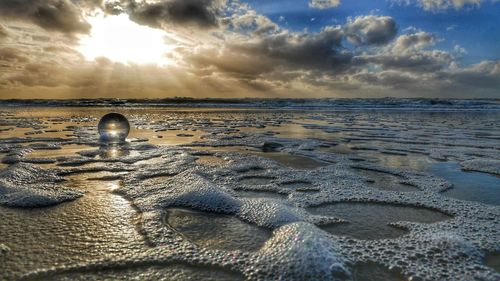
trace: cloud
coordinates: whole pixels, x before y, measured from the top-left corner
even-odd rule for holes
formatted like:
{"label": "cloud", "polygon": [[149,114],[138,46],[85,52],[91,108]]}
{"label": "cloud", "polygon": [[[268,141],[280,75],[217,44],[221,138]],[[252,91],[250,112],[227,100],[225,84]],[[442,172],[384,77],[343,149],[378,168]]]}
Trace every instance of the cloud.
{"label": "cloud", "polygon": [[[218,48],[206,46],[184,51],[186,56],[181,64],[167,67],[115,63],[105,58],[98,58],[94,61],[86,61],[69,50],[52,45],[53,41],[49,41],[44,48],[45,52],[35,52],[28,46],[13,48],[6,50],[0,49],[0,66],[9,65],[0,74],[0,96],[5,97],[31,97],[35,94],[40,97],[65,98],[99,97],[152,98],[171,96],[217,97],[242,97],[249,96],[272,97],[303,97],[342,96],[354,97],[399,96],[460,97],[470,96],[472,92],[477,97],[494,97],[500,84],[500,61],[489,61],[465,68],[455,66],[448,68],[449,61],[454,59],[435,50],[427,51],[422,50],[396,57],[389,53],[393,50],[388,46],[384,55],[375,52],[369,57],[362,54],[344,62],[342,69],[334,66],[307,64],[301,65],[301,60],[289,61],[291,52],[286,55],[269,52],[258,55],[228,46]],[[289,38],[284,41],[291,45],[293,39]],[[446,59],[440,62],[440,56]],[[366,67],[370,65],[377,65],[377,67]],[[53,59],[57,52],[57,60]],[[326,67],[332,68],[325,72]]]}
{"label": "cloud", "polygon": [[358,85],[361,91],[369,89],[373,93],[379,93],[379,96],[397,96],[443,98],[456,98],[465,97],[474,98],[495,97],[498,93],[497,89],[500,87],[500,76],[498,72],[494,73],[500,69],[500,61],[485,61],[467,68],[460,68],[456,70],[449,70],[449,69],[433,72],[419,73],[389,70],[385,71],[371,72],[365,70],[355,74],[350,77],[349,83],[353,85]]}
{"label": "cloud", "polygon": [[466,49],[457,44],[455,44],[453,50],[454,54],[459,57],[461,57],[467,54],[468,53]]}
{"label": "cloud", "polygon": [[231,15],[222,19],[222,23],[229,28],[237,32],[242,33],[250,33],[254,35],[260,36],[269,33],[273,33],[280,30],[279,25],[275,23],[265,16],[259,14],[248,6],[246,4],[241,6],[236,6],[236,8],[231,11]]}
{"label": "cloud", "polygon": [[437,12],[447,10],[452,8],[456,10],[467,8],[479,7],[483,3],[488,1],[495,2],[499,0],[390,0],[393,4],[400,5],[416,5],[427,11]]}
{"label": "cloud", "polygon": [[129,14],[130,18],[138,23],[156,28],[160,28],[173,25],[188,26],[192,26],[203,29],[216,27],[219,23],[219,18],[226,3],[226,0],[163,0],[150,2],[133,0],[123,0],[115,2],[109,2],[105,4],[105,8],[108,13],[117,14],[125,12]]}
{"label": "cloud", "polygon": [[447,27],[446,26],[446,31],[451,31],[455,30],[458,26],[459,25],[453,24],[451,25]]}
{"label": "cloud", "polygon": [[394,52],[399,54],[404,53],[411,51],[419,50],[424,49],[435,44],[436,40],[435,36],[426,32],[420,31],[412,34],[402,35],[397,38],[392,48]]}
{"label": "cloud", "polygon": [[208,73],[223,73],[248,81],[252,79],[259,79],[276,71],[285,72],[318,70],[330,72],[337,72],[348,66],[353,54],[342,46],[344,35],[342,28],[338,26],[327,26],[315,33],[307,32],[292,32],[281,28],[266,17],[257,13],[248,6],[244,5],[237,8],[233,14],[223,20],[224,25],[229,28],[221,36],[219,41],[209,44],[202,44],[194,48],[190,46],[184,49],[180,49],[183,58],[191,65]]}
{"label": "cloud", "polygon": [[29,61],[29,57],[28,54],[25,54],[17,49],[18,48],[6,47],[2,47],[4,48],[0,48],[0,62],[5,63],[21,63]]}
{"label": "cloud", "polygon": [[456,9],[460,9],[466,6],[479,6],[481,2],[481,0],[420,0],[420,5],[426,10],[434,11],[439,10],[444,10],[453,7]]}
{"label": "cloud", "polygon": [[341,27],[324,27],[319,33],[294,33],[283,31],[279,33],[262,35],[257,37],[243,38],[238,36],[224,38],[224,42],[221,46],[188,48],[182,55],[188,63],[200,69],[204,69],[212,73],[221,72],[248,80],[258,78],[278,70],[283,71],[326,71],[330,73],[341,71],[348,66],[353,54],[341,47],[343,36]]}
{"label": "cloud", "polygon": [[378,66],[384,70],[402,70],[415,73],[418,72],[422,73],[439,71],[447,67],[453,62],[455,58],[447,52],[439,50],[426,50],[435,44],[436,40],[435,36],[429,33],[421,31],[411,34],[403,34],[398,37],[391,43],[381,49],[378,49],[373,52],[365,52],[355,57],[354,61],[358,64],[373,64]]}
{"label": "cloud", "polygon": [[[167,0],[153,1],[118,0],[104,2],[104,9],[111,13],[127,13],[138,23],[164,29],[175,38],[175,47],[167,54],[174,63],[167,66],[145,65],[115,63],[106,58],[99,58],[89,62],[75,50],[76,42],[66,35],[73,32],[50,32],[32,19],[22,18],[24,22],[15,21],[4,24],[8,34],[9,45],[0,47],[0,97],[29,97],[35,96],[56,98],[109,97],[140,98],[156,98],[170,96],[218,97],[243,97],[247,96],[268,97],[330,97],[334,96],[353,97],[409,96],[450,97],[497,97],[500,84],[500,61],[486,61],[470,66],[460,66],[461,47],[449,50],[438,50],[435,45],[438,40],[435,35],[416,28],[410,28],[397,37],[397,24],[391,17],[370,15],[348,18],[345,26],[326,26],[317,32],[288,30],[245,4],[237,1],[207,0],[196,1]],[[90,9],[101,5],[100,1],[81,1],[72,2],[75,8]],[[175,4],[182,11],[173,15]],[[48,3],[56,0],[46,0],[35,3]]]}
{"label": "cloud", "polygon": [[500,87],[500,60],[498,61],[484,61],[466,68],[459,68],[452,70],[448,72],[442,73],[442,78],[452,82],[452,84],[456,86],[456,88],[462,88],[461,91],[468,89],[472,91],[476,88],[481,89],[490,89],[497,92]]}
{"label": "cloud", "polygon": [[90,30],[90,25],[84,21],[81,11],[78,6],[77,6],[68,0],[2,0],[0,3],[0,16],[6,18],[31,22],[47,30],[63,32],[68,34],[73,33],[88,33]]}
{"label": "cloud", "polygon": [[7,30],[4,26],[0,24],[0,40],[4,40],[5,39],[9,36],[9,32]]}
{"label": "cloud", "polygon": [[351,54],[340,48],[343,36],[342,30],[339,27],[327,26],[317,33],[294,33],[284,32],[264,37],[257,40],[244,43],[235,43],[231,45],[233,49],[251,54],[262,54],[273,60],[278,60],[285,64],[299,66],[306,68],[315,67],[313,68],[332,69],[350,61]]}
{"label": "cloud", "polygon": [[454,59],[449,53],[437,50],[430,51],[425,51],[402,54],[392,54],[362,55],[355,58],[355,61],[360,64],[374,64],[379,66],[385,70],[404,70],[410,72],[418,72],[422,73],[427,72],[434,72],[442,69],[450,65]]}
{"label": "cloud", "polygon": [[339,0],[310,0],[309,3],[309,7],[319,9],[327,9],[339,6],[341,1]]}
{"label": "cloud", "polygon": [[397,89],[403,87],[409,87],[417,83],[419,79],[421,82],[421,77],[417,77],[408,73],[401,72],[397,71],[390,70],[388,71],[383,71],[375,73],[365,72],[358,73],[353,75],[353,79],[358,81],[372,85],[383,86],[392,88]]}
{"label": "cloud", "polygon": [[359,16],[355,18],[348,18],[348,20],[344,27],[344,31],[348,39],[352,44],[359,45],[369,45],[373,44],[378,45],[382,45],[387,43],[394,38],[397,32],[397,26],[395,21],[391,17],[385,16],[379,16],[370,15],[366,16]]}

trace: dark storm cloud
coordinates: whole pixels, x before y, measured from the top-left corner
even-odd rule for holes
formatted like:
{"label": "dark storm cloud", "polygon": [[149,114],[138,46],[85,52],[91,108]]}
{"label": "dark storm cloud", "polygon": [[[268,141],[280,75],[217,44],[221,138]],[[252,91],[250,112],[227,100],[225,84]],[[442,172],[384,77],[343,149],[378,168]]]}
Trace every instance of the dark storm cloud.
{"label": "dark storm cloud", "polygon": [[397,26],[395,21],[391,17],[385,16],[378,16],[371,15],[367,16],[360,16],[353,19],[349,19],[344,28],[347,37],[350,42],[357,45],[369,45],[373,44],[378,45],[382,45],[387,43],[394,38],[397,32]]}
{"label": "dark storm cloud", "polygon": [[47,30],[51,30],[66,33],[88,33],[90,30],[90,25],[84,21],[80,9],[70,1],[66,0],[0,0],[0,16],[6,18],[22,20],[31,22]]}
{"label": "dark storm cloud", "polygon": [[352,53],[342,48],[341,44],[343,36],[342,30],[337,27],[327,27],[317,33],[296,33],[282,32],[269,35],[253,37],[247,40],[238,40],[234,39],[226,44],[224,48],[216,48],[194,52],[189,49],[182,54],[192,64],[202,68],[211,68],[215,71],[225,72],[249,78],[268,73],[276,69],[291,70],[319,70],[333,72],[348,68],[352,57]]}
{"label": "dark storm cloud", "polygon": [[106,3],[106,9],[108,13],[117,14],[124,12],[128,13],[131,19],[138,23],[152,27],[159,28],[169,24],[186,25],[190,25],[202,28],[209,28],[218,26],[218,17],[222,7],[226,1],[216,0],[164,0],[150,3],[142,1],[128,0],[123,0],[119,2]]}
{"label": "dark storm cloud", "polygon": [[338,67],[349,62],[352,56],[351,52],[347,52],[341,48],[341,44],[343,36],[342,29],[335,27],[326,27],[318,33],[304,33],[298,34],[282,33],[263,37],[256,42],[252,42],[243,44],[235,44],[231,47],[238,51],[242,51],[251,55],[265,54],[269,59],[274,59],[279,60],[286,64],[301,68],[321,68],[326,69]]}

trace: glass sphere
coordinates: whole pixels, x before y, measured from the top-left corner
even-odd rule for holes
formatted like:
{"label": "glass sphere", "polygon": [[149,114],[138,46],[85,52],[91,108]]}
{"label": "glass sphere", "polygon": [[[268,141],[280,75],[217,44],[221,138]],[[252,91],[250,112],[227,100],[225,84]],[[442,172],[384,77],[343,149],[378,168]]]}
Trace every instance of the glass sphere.
{"label": "glass sphere", "polygon": [[130,130],[130,126],[128,121],[126,117],[121,114],[117,113],[110,113],[103,116],[99,122],[98,127],[98,131],[100,135],[100,140],[103,142],[112,144],[121,143],[125,142],[126,138],[128,135]]}

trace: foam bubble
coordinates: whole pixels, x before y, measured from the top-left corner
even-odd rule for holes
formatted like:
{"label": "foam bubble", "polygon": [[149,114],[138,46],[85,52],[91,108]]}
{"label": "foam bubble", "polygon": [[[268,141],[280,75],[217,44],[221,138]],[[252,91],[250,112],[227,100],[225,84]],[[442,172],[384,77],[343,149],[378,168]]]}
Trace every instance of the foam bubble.
{"label": "foam bubble", "polygon": [[488,159],[473,159],[475,160],[470,160],[462,162],[461,164],[463,169],[469,171],[475,171],[488,173],[500,176],[500,160]]}
{"label": "foam bubble", "polygon": [[83,196],[82,192],[64,187],[63,179],[53,171],[43,169],[28,163],[18,163],[0,171],[0,204],[13,207],[42,207],[56,204]]}
{"label": "foam bubble", "polygon": [[342,255],[339,250],[340,246],[336,241],[316,229],[312,224],[300,222],[285,225],[275,230],[272,237],[263,247],[263,248],[258,252],[268,258],[258,262],[259,267],[269,270],[263,272],[263,276],[262,280],[318,280],[337,280],[348,279],[351,275],[349,268],[347,264],[348,259]]}
{"label": "foam bubble", "polygon": [[0,244],[0,257],[4,255],[11,250],[10,249],[10,248],[3,244]]}

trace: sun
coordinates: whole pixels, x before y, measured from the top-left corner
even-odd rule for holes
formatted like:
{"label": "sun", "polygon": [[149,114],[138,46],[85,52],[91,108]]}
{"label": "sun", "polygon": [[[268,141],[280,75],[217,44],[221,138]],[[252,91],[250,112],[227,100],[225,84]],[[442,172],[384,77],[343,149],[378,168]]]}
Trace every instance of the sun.
{"label": "sun", "polygon": [[93,60],[98,57],[105,57],[115,62],[128,63],[145,64],[168,65],[174,63],[165,56],[175,48],[175,45],[167,44],[166,35],[165,31],[140,25],[130,20],[126,14],[116,15],[104,15],[100,14],[86,19],[92,25],[91,34],[80,37],[79,47],[76,49],[88,60]]}

